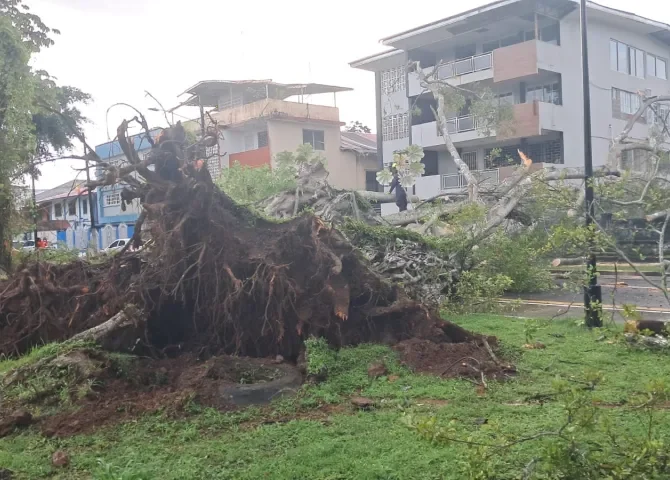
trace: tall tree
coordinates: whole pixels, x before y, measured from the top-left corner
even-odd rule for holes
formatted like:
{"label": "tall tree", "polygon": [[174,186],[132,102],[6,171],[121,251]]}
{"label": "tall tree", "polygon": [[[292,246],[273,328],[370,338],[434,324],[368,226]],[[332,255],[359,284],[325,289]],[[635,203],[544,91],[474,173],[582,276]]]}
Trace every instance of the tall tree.
{"label": "tall tree", "polygon": [[[58,86],[45,71],[32,72],[28,65],[30,55],[50,46],[54,43],[51,35],[61,33],[45,25],[39,17],[31,12],[22,0],[0,0],[0,18],[2,22],[2,45],[0,49],[0,76],[0,116],[4,108],[4,119],[0,119],[0,127],[5,130],[1,134],[14,138],[12,145],[6,140],[0,141],[0,161],[2,165],[0,172],[0,183],[7,184],[8,193],[11,189],[11,181],[20,173],[38,175],[37,165],[58,153],[71,148],[73,140],[80,135],[82,124],[86,121],[78,107],[78,103],[90,101],[89,95],[74,87]],[[3,231],[0,249],[0,264],[6,267],[11,258],[8,248],[8,231]],[[0,212],[0,224],[7,226],[10,213]],[[11,212],[12,205],[6,201],[3,205]]]}
{"label": "tall tree", "polygon": [[25,166],[28,160],[30,151],[34,148],[33,126],[30,112],[33,101],[33,79],[28,64],[30,53],[22,41],[20,33],[7,18],[0,17],[0,267],[7,269],[11,260],[11,239],[9,221],[14,208],[13,199],[12,182]]}

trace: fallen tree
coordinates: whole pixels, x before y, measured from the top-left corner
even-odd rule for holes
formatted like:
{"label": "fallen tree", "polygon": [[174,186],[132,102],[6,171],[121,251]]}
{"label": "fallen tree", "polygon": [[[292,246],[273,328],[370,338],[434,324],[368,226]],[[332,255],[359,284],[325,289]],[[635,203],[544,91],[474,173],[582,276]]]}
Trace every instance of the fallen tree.
{"label": "fallen tree", "polygon": [[[440,342],[476,341],[476,336],[449,322],[443,322],[432,309],[409,298],[403,289],[380,278],[340,232],[310,212],[281,223],[266,220],[237,205],[214,185],[202,161],[189,161],[211,137],[207,136],[194,146],[186,146],[180,125],[167,129],[142,161],[128,140],[126,121],[118,129],[118,141],[129,163],[119,167],[107,166],[103,179],[90,183],[89,188],[125,182],[124,203],[141,197],[143,209],[130,244],[139,246],[145,233],[153,240],[140,252],[124,251],[96,266],[80,261],[67,265],[29,264],[0,286],[0,354],[17,354],[41,343],[68,339],[94,327],[83,338],[97,338],[95,331],[110,339],[117,329],[145,325],[142,335],[131,335],[134,350],[166,355],[175,351],[221,352],[255,356],[279,355],[295,359],[301,351],[304,339],[311,335],[323,337],[336,346],[366,342],[394,342],[414,336]],[[120,313],[129,305],[135,305],[132,323]],[[145,180],[141,184],[132,176],[136,171]],[[147,125],[143,118],[135,118],[148,131]]]}

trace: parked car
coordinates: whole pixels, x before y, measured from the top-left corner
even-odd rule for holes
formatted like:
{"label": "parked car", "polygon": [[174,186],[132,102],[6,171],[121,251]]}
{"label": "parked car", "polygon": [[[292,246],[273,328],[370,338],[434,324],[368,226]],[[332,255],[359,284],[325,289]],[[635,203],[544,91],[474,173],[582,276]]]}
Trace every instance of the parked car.
{"label": "parked car", "polygon": [[35,241],[33,240],[26,240],[28,241],[24,241],[23,244],[22,249],[28,251],[34,251],[35,249]]}
{"label": "parked car", "polygon": [[118,251],[119,251],[132,239],[128,238],[124,238],[122,239],[118,239],[114,241],[106,248],[100,251],[103,253],[112,253]]}

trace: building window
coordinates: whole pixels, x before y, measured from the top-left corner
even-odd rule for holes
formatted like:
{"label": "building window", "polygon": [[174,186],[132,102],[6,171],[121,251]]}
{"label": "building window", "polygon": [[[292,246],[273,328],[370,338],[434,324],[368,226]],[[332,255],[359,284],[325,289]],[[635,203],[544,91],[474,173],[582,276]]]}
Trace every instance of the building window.
{"label": "building window", "polygon": [[646,151],[642,150],[627,150],[622,152],[621,153],[621,168],[624,170],[639,172],[645,172],[647,168],[648,164],[648,156]]}
{"label": "building window", "polygon": [[522,151],[535,163],[540,163],[563,164],[562,147],[563,143],[561,139],[551,140],[537,144],[515,145],[485,149],[486,168],[498,168],[502,166],[515,165],[521,164],[521,160],[518,153],[518,149]]}
{"label": "building window", "polygon": [[400,66],[382,72],[381,77],[381,88],[383,93],[387,95],[399,91],[403,91],[406,89],[405,70],[405,66]]}
{"label": "building window", "polygon": [[105,196],[105,207],[109,207],[116,206],[120,205],[121,201],[119,193],[110,193]]}
{"label": "building window", "polygon": [[365,170],[366,177],[365,179],[366,183],[365,187],[366,191],[370,191],[377,192],[382,191],[376,177],[377,173],[376,171]]}
{"label": "building window", "polygon": [[87,215],[88,213],[88,206],[87,199],[83,199],[81,205],[82,216],[83,215]]}
{"label": "building window", "polygon": [[619,102],[619,109],[621,113],[633,115],[639,110],[640,106],[640,98],[637,94],[614,88],[612,89],[614,101],[618,96]]}
{"label": "building window", "polygon": [[477,153],[473,151],[474,152],[463,152],[461,155],[461,159],[468,167],[471,171],[475,171],[479,170],[477,163]]}
{"label": "building window", "polygon": [[657,103],[650,106],[647,110],[647,123],[650,125],[657,125],[662,128],[663,126],[668,125],[668,121],[670,120],[670,105],[666,104],[659,104]]}
{"label": "building window", "polygon": [[255,144],[255,139],[253,134],[245,134],[244,137],[244,151],[248,151],[256,149]]}
{"label": "building window", "polygon": [[63,210],[62,205],[61,203],[58,203],[54,204],[54,217],[61,217],[63,214]]}
{"label": "building window", "polygon": [[535,101],[547,103],[552,103],[558,105],[562,104],[560,88],[560,82],[553,82],[555,83],[537,86],[527,87],[526,92],[526,103],[531,103]]}
{"label": "building window", "polygon": [[260,131],[262,132],[258,132],[257,138],[258,142],[258,148],[268,147],[268,132],[266,131]]}
{"label": "building window", "polygon": [[610,39],[610,65],[612,70],[641,78],[645,78],[645,52],[639,49],[635,48],[613,39]]}
{"label": "building window", "polygon": [[647,75],[659,78],[667,81],[667,65],[666,60],[651,54],[647,53]]}
{"label": "building window", "polygon": [[438,163],[439,165],[438,151],[426,150],[424,152],[424,156],[421,161],[424,165],[425,169],[423,176],[431,176],[438,175],[439,171]]}
{"label": "building window", "polygon": [[384,141],[394,140],[409,137],[408,113],[403,113],[401,114],[391,115],[387,116],[382,119],[382,137]]}
{"label": "building window", "polygon": [[537,14],[538,22],[539,40],[555,45],[560,45],[560,23],[555,19],[538,14]]}
{"label": "building window", "polygon": [[73,216],[76,215],[76,200],[71,200],[69,201],[68,202],[68,215],[69,215]]}
{"label": "building window", "polygon": [[320,130],[303,130],[303,144],[310,144],[314,150],[325,150],[325,144],[324,131]]}

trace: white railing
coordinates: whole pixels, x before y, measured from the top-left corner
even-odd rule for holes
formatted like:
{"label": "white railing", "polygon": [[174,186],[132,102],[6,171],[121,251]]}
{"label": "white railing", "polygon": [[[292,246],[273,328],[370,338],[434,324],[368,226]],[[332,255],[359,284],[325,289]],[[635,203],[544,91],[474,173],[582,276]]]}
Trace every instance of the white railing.
{"label": "white railing", "polygon": [[461,75],[462,75],[492,68],[492,52],[491,52],[471,57],[450,62],[439,67],[438,72],[438,77],[441,79],[446,79]]}
{"label": "white railing", "polygon": [[[463,132],[472,131],[477,128],[477,120],[474,116],[470,115],[464,116],[451,118],[447,120],[447,131],[451,134]],[[442,135],[441,134],[439,124],[437,126],[438,132],[438,136]]]}
{"label": "white railing", "polygon": [[[441,184],[442,190],[462,189],[467,186],[468,182],[463,174],[452,174],[448,175],[442,175]],[[486,170],[476,171],[472,172],[477,179],[479,185],[485,184],[496,185],[499,183],[499,169],[490,169]]]}

